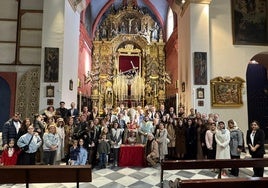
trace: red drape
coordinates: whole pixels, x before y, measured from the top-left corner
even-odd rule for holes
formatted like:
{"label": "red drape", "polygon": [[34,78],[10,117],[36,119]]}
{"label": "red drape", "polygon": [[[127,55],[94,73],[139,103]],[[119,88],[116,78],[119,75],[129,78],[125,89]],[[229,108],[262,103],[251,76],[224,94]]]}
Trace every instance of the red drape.
{"label": "red drape", "polygon": [[119,71],[123,72],[129,70],[133,68],[131,62],[132,61],[134,66],[139,68],[139,56],[119,56]]}

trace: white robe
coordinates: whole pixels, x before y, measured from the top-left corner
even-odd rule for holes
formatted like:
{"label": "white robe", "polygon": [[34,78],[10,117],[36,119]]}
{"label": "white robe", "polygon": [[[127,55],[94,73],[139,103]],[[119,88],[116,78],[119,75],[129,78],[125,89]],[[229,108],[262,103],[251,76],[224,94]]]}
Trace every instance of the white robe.
{"label": "white robe", "polygon": [[216,149],[216,159],[230,159],[230,149],[229,145],[230,139],[230,134],[229,130],[225,129],[223,130],[217,130],[215,135],[215,139],[217,144]]}

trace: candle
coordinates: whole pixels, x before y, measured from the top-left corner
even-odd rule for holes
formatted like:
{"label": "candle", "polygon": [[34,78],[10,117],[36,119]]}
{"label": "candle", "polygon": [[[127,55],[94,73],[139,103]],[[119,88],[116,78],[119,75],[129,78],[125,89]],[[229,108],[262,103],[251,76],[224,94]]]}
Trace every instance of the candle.
{"label": "candle", "polygon": [[195,89],[193,87],[193,106],[194,110],[196,110],[195,105]]}
{"label": "candle", "polygon": [[83,92],[79,91],[79,109],[81,114],[82,110],[81,108],[82,106],[81,102],[82,104],[82,93]]}
{"label": "candle", "polygon": [[179,102],[179,95],[180,94],[176,93],[176,106],[177,118],[178,116],[178,108],[179,104],[178,106]]}

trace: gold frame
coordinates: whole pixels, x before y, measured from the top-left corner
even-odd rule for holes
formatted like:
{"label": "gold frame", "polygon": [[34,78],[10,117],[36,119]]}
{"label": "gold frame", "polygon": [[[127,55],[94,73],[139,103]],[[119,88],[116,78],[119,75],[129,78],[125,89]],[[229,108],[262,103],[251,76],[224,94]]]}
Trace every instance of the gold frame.
{"label": "gold frame", "polygon": [[197,87],[196,94],[196,98],[199,99],[204,99],[205,97],[205,92],[204,88],[200,88],[202,87],[198,88]]}
{"label": "gold frame", "polygon": [[245,82],[242,78],[238,77],[231,78],[229,77],[222,78],[224,77],[216,77],[210,81],[211,89],[211,100],[212,106],[217,107],[238,107],[243,105],[242,97],[242,93],[243,83]]}
{"label": "gold frame", "polygon": [[48,86],[46,86],[46,97],[54,97],[54,86],[50,85]]}

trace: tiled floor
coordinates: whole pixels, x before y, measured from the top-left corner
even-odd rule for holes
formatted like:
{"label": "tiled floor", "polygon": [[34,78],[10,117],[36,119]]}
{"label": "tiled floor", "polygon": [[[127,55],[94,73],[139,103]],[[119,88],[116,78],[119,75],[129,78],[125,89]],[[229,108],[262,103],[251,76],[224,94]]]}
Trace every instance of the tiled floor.
{"label": "tiled floor", "polygon": [[[125,187],[134,188],[147,188],[160,187],[160,167],[154,168],[123,168],[117,167],[112,169],[108,167],[105,169],[101,169],[99,170],[93,169],[93,175],[92,173],[93,181],[90,183],[80,183],[80,188],[127,188]],[[216,178],[217,174],[207,169],[202,170],[172,170],[164,172],[164,187],[168,188],[168,180],[175,180],[176,178],[185,179],[205,179]],[[44,183],[45,184],[30,184],[30,188],[70,188],[77,187],[75,183],[48,184]],[[252,168],[247,168],[245,169],[240,169],[240,177],[252,176]],[[17,184],[15,185],[7,184],[1,185],[0,183],[0,188],[25,188],[25,184]],[[268,168],[265,168],[265,177],[268,177]],[[234,178],[230,175],[229,177]],[[1,180],[1,174],[0,177]]]}

